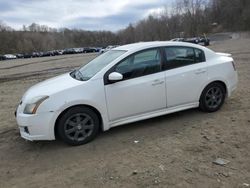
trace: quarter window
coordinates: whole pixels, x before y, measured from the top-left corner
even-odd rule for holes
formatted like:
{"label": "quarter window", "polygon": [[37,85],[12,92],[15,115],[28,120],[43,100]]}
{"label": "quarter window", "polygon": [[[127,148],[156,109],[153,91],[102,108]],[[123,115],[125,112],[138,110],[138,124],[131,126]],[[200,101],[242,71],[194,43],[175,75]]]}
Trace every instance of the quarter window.
{"label": "quarter window", "polygon": [[118,72],[122,74],[124,79],[129,79],[138,77],[159,72],[161,69],[161,57],[159,49],[150,49],[152,50],[148,50],[140,52],[130,56],[118,64],[115,68],[115,72]]}
{"label": "quarter window", "polygon": [[206,61],[205,60],[205,56],[202,50],[198,49],[194,49],[195,53],[196,64],[197,63]]}

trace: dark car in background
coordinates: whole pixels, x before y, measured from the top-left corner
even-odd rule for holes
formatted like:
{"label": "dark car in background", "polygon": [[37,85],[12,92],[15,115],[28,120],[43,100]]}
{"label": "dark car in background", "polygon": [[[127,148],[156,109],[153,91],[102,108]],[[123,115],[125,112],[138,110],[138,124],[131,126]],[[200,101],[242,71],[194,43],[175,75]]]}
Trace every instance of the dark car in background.
{"label": "dark car in background", "polygon": [[201,36],[200,41],[199,43],[203,43],[204,46],[209,46],[210,44],[210,39],[206,37],[202,37]]}
{"label": "dark car in background", "polygon": [[198,44],[199,42],[199,38],[198,37],[195,37],[191,38],[187,38],[183,41],[186,42],[193,43],[194,44]]}
{"label": "dark car in background", "polygon": [[90,47],[86,47],[83,49],[83,53],[93,53],[97,51],[96,48]]}
{"label": "dark car in background", "polygon": [[3,60],[4,60],[3,55],[0,55],[0,61]]}
{"label": "dark car in background", "polygon": [[205,36],[204,37],[200,37],[186,38],[175,38],[170,41],[182,42],[186,42],[195,44],[199,44],[205,46],[209,46],[210,44],[210,39]]}
{"label": "dark car in background", "polygon": [[23,58],[24,58],[24,55],[19,53],[20,54],[16,54],[16,56],[18,59]]}
{"label": "dark car in background", "polygon": [[184,41],[187,42],[188,42],[196,44],[200,44],[205,46],[209,46],[210,44],[210,39],[206,37],[196,37],[192,38],[188,38]]}
{"label": "dark car in background", "polygon": [[76,54],[76,52],[74,48],[66,48],[63,53],[66,54]]}
{"label": "dark car in background", "polygon": [[32,57],[32,53],[24,53],[24,58],[31,58]]}

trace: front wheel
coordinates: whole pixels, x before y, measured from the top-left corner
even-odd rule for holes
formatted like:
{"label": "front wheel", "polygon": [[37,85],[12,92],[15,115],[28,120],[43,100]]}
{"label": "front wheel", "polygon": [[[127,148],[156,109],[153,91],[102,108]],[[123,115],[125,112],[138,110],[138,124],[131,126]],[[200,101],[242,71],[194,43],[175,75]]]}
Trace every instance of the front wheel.
{"label": "front wheel", "polygon": [[100,124],[99,119],[97,115],[94,111],[89,108],[85,107],[75,107],[70,109],[59,119],[57,129],[58,134],[63,141],[71,145],[80,145],[85,144],[89,142],[95,138],[98,132]]}
{"label": "front wheel", "polygon": [[199,104],[200,109],[206,112],[214,112],[220,109],[224,102],[226,94],[226,91],[224,87],[221,83],[215,82],[210,84],[203,90],[203,91],[200,98],[200,106]]}

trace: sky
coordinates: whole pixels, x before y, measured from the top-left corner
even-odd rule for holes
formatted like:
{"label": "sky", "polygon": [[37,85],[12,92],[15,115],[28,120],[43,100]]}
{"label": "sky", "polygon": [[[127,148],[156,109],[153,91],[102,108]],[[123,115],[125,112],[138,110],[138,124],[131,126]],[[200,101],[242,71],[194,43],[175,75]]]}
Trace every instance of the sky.
{"label": "sky", "polygon": [[158,13],[164,10],[164,7],[172,6],[171,5],[172,0],[0,0],[0,21],[15,29],[21,29],[23,25],[29,25],[32,23],[36,23],[42,25],[46,25],[53,28],[62,28],[66,27],[72,29],[97,30],[107,30],[116,31],[125,28],[130,23],[135,23],[153,13]]}

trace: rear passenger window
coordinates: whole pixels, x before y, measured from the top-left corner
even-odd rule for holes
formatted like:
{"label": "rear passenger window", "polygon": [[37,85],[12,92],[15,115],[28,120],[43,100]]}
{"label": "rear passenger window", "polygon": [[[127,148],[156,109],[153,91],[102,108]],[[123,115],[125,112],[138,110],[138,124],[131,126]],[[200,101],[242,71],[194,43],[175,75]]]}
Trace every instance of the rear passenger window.
{"label": "rear passenger window", "polygon": [[193,64],[201,62],[205,61],[204,60],[204,56],[203,51],[189,47],[166,47],[165,50],[166,58],[167,62],[166,63],[166,67],[169,69],[176,68]]}

